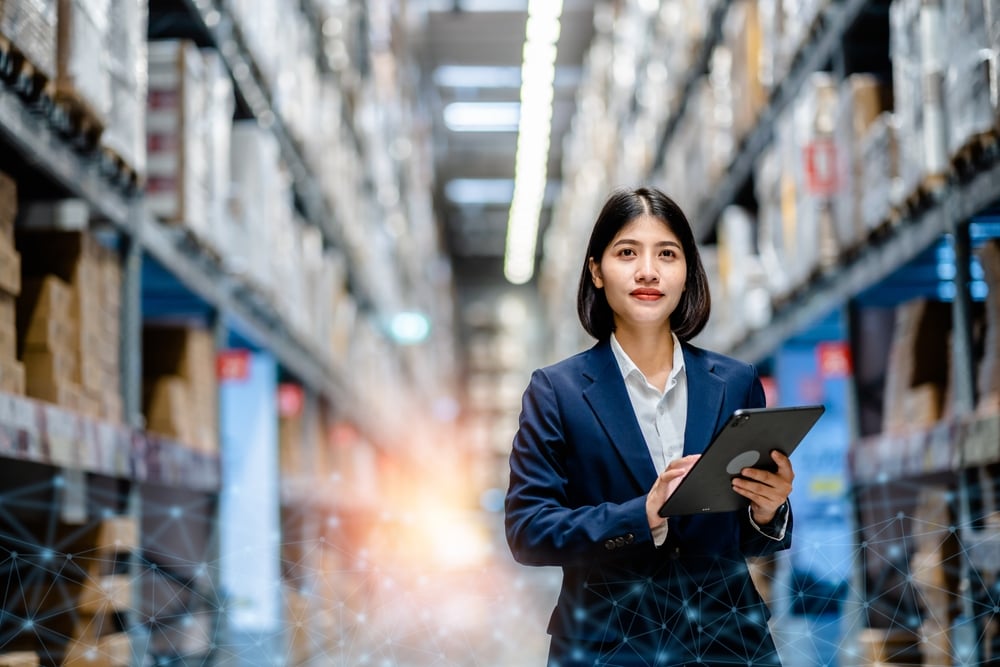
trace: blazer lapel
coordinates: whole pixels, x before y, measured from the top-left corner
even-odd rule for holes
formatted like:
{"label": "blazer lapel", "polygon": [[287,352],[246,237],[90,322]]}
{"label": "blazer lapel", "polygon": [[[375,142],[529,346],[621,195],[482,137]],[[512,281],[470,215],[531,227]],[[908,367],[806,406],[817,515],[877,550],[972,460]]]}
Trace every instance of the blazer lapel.
{"label": "blazer lapel", "polygon": [[650,488],[657,475],[633,410],[621,373],[608,342],[604,341],[591,349],[591,361],[585,374],[593,382],[583,390],[583,396],[594,412],[611,442],[618,452],[639,488],[646,491]]}
{"label": "blazer lapel", "polygon": [[701,354],[684,345],[683,349],[687,379],[688,393],[687,419],[684,442],[684,455],[702,453],[710,443],[718,424],[724,397],[725,384],[722,378],[715,375],[712,368]]}

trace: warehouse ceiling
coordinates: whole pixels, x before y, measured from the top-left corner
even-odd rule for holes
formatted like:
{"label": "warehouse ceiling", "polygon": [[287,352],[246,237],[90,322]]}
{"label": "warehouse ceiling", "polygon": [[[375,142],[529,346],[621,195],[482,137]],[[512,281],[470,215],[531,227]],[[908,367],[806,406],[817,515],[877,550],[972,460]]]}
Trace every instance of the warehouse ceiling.
{"label": "warehouse ceiling", "polygon": [[[521,60],[527,17],[528,0],[412,0],[419,18],[413,46],[421,62],[422,89],[434,123],[436,166],[436,204],[443,222],[458,285],[501,285],[505,284],[502,267],[509,205],[513,189]],[[582,65],[594,32],[593,16],[595,0],[564,0],[556,64],[551,146],[549,154],[547,194],[543,206],[541,225],[543,231],[560,183],[563,138],[569,128],[575,109],[576,90],[581,80]],[[495,126],[478,130],[461,129],[471,113],[473,122],[492,112]]]}

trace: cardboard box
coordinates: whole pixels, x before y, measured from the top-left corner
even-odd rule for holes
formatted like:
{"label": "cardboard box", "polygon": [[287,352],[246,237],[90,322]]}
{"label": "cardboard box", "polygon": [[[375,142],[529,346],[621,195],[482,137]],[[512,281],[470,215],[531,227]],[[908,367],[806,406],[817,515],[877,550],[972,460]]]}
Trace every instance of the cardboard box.
{"label": "cardboard box", "polygon": [[5,294],[0,294],[0,359],[13,360],[17,359],[17,351],[16,302],[15,297]]}
{"label": "cardboard box", "polygon": [[18,210],[17,189],[16,182],[10,177],[2,172],[0,172],[0,237],[9,241],[13,241],[14,225],[17,215]]}
{"label": "cardboard box", "polygon": [[188,445],[194,445],[196,440],[195,407],[188,383],[184,378],[175,375],[160,377],[146,382],[145,389],[144,411],[146,416],[147,430]]}
{"label": "cardboard box", "polygon": [[28,277],[24,279],[18,304],[19,316],[29,323],[34,317],[42,317],[66,320],[71,318],[72,293],[70,285],[53,275],[47,275],[43,277]]}
{"label": "cardboard box", "polygon": [[896,311],[896,319],[886,376],[883,422],[883,432],[887,434],[902,434],[930,427],[942,417],[944,406],[943,399],[949,384],[949,368],[948,355],[951,324],[951,304],[918,299],[899,306]]}
{"label": "cardboard box", "polygon": [[161,377],[178,377],[184,381],[192,403],[189,438],[185,442],[208,454],[218,452],[218,383],[216,375],[216,359],[214,341],[209,331],[197,328],[166,325],[151,325],[144,328],[143,347],[143,373],[149,383]]}
{"label": "cardboard box", "polygon": [[88,615],[100,615],[112,612],[129,610],[132,606],[132,577],[128,575],[105,575],[85,579],[77,604],[76,609],[79,614]]}
{"label": "cardboard box", "polygon": [[0,393],[19,395],[25,395],[25,370],[23,364],[15,360],[10,360],[0,359]]}
{"label": "cardboard box", "polygon": [[0,654],[0,667],[39,667],[40,663],[39,657],[36,653],[29,651],[18,651]]}
{"label": "cardboard box", "polygon": [[88,638],[71,641],[67,647],[67,651],[63,663],[63,667],[127,667],[131,662],[132,654],[131,643],[126,632],[105,635],[95,639]]}
{"label": "cardboard box", "polygon": [[48,384],[40,382],[36,383],[31,383],[26,386],[26,394],[30,397],[56,405],[78,413],[87,414],[86,410],[87,406],[80,386],[74,382],[66,380],[56,383]]}
{"label": "cardboard box", "polygon": [[29,384],[33,383],[51,385],[67,381],[76,381],[78,370],[76,355],[67,349],[36,349],[26,349],[22,358]]}
{"label": "cardboard box", "polygon": [[21,292],[21,257],[9,239],[4,236],[0,235],[0,293],[5,293],[16,296]]}

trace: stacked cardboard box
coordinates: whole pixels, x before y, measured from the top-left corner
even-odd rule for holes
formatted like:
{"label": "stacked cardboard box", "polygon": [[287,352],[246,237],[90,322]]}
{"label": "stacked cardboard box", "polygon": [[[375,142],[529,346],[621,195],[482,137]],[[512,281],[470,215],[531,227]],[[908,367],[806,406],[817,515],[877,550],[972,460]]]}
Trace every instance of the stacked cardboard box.
{"label": "stacked cardboard box", "polygon": [[864,628],[857,634],[858,648],[858,660],[857,665],[864,667],[886,667],[890,665],[908,665],[914,667],[918,667],[924,664],[922,658],[918,636],[913,632],[903,629]]}
{"label": "stacked cardboard box", "polygon": [[988,289],[985,305],[986,328],[983,349],[983,357],[979,366],[977,391],[979,398],[978,411],[987,414],[1000,414],[1000,240],[992,239],[981,247],[977,253]]}
{"label": "stacked cardboard box", "polygon": [[950,631],[959,607],[959,561],[962,557],[957,535],[948,529],[955,524],[955,518],[950,510],[949,493],[947,489],[928,485],[921,488],[911,531],[913,551],[909,559],[910,573],[915,584],[922,609],[922,622],[921,626],[922,648],[925,664],[944,665],[953,653],[950,643]]}
{"label": "stacked cardboard box", "polygon": [[165,324],[145,326],[143,337],[144,409],[149,430],[176,440],[206,454],[218,454],[218,416],[216,362],[214,343],[211,332],[199,328]]}
{"label": "stacked cardboard box", "polygon": [[28,377],[28,395],[64,406],[92,417],[121,423],[123,413],[120,378],[120,294],[122,278],[117,256],[86,232],[36,231],[27,230],[19,234],[18,239],[26,270],[25,295],[19,302],[19,337]]}
{"label": "stacked cardboard box", "polygon": [[0,654],[0,667],[39,667],[40,661],[38,654],[30,651],[18,651]]}
{"label": "stacked cardboard box", "polygon": [[24,368],[17,358],[16,299],[21,290],[21,257],[14,245],[14,223],[17,212],[17,191],[15,181],[0,172],[0,393],[23,394],[25,382]]}
{"label": "stacked cardboard box", "polygon": [[137,521],[127,516],[112,516],[103,520],[86,533],[87,543],[75,559],[84,569],[85,575],[80,583],[80,592],[74,610],[75,623],[62,663],[66,667],[125,667],[132,662],[131,643],[128,634],[120,629],[116,616],[132,609],[132,576],[121,573],[121,565],[139,545]]}
{"label": "stacked cardboard box", "polygon": [[883,432],[889,436],[927,429],[943,417],[949,377],[949,340],[952,310],[950,304],[918,299],[898,306],[886,376],[883,416]]}

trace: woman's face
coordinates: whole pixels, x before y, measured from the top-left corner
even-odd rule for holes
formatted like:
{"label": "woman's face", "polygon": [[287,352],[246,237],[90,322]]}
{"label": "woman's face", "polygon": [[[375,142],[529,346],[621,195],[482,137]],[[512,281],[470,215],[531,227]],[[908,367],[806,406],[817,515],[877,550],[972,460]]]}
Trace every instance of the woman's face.
{"label": "woman's face", "polygon": [[616,235],[605,249],[599,261],[590,258],[590,270],[595,287],[604,289],[607,300],[613,313],[616,330],[669,327],[669,319],[679,302],[686,284],[687,268],[682,246],[678,238],[663,221],[649,215],[642,215],[627,223]]}

